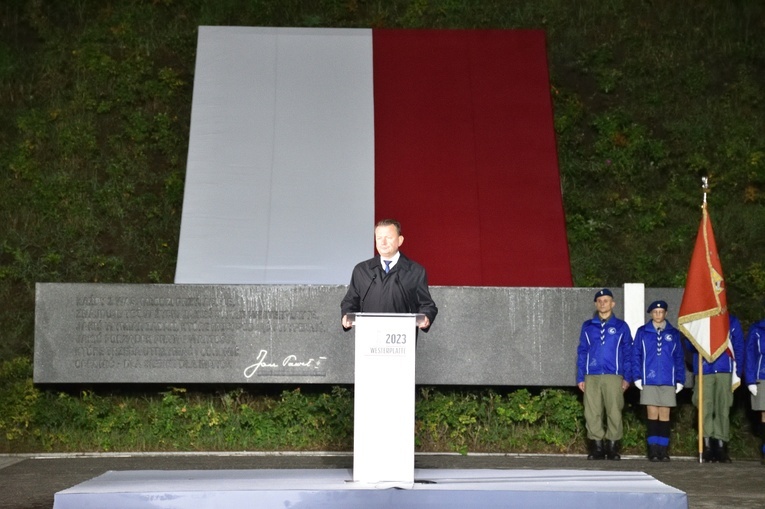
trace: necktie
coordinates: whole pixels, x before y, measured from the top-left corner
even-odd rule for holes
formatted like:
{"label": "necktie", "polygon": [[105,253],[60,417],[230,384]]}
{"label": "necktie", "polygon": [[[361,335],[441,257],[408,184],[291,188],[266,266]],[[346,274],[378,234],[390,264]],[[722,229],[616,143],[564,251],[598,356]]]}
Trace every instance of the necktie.
{"label": "necktie", "polygon": [[385,266],[385,270],[386,274],[389,273],[390,269],[391,260],[384,260]]}

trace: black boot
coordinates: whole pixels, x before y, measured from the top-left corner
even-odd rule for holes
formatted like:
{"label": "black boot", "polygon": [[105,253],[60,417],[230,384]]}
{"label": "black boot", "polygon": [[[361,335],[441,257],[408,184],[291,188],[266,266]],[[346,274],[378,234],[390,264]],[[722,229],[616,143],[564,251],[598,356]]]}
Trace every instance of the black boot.
{"label": "black boot", "polygon": [[713,462],[717,462],[717,440],[708,437],[704,437],[704,449],[702,455],[702,461],[705,463]]}
{"label": "black boot", "polygon": [[600,460],[605,459],[605,452],[603,446],[603,440],[590,440],[590,449],[589,453],[587,457],[588,460]]}
{"label": "black boot", "polygon": [[619,441],[606,440],[605,449],[606,447],[606,455],[607,459],[612,460],[620,460],[621,458],[619,452],[620,446]]}
{"label": "black boot", "polygon": [[717,439],[718,444],[716,458],[721,463],[731,463],[732,461],[728,453],[728,443],[723,441],[722,439]]}
{"label": "black boot", "polygon": [[669,462],[670,458],[668,452],[668,445],[661,445],[663,446],[659,446],[659,453],[658,457],[659,461],[664,462]]}
{"label": "black boot", "polygon": [[656,444],[649,444],[648,447],[648,459],[652,462],[660,461],[659,460],[659,453],[658,448],[660,447]]}

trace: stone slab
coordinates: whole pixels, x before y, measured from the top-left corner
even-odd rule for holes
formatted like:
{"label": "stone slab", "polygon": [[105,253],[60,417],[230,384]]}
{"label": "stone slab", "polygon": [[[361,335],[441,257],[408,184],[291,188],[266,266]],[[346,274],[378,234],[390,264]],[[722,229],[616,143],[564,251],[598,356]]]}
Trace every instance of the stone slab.
{"label": "stone slab", "polygon": [[[150,285],[38,283],[36,293],[34,376],[35,383],[151,383],[174,384],[207,383],[280,383],[352,384],[354,379],[354,333],[341,331],[339,304],[346,291],[346,286],[280,285]],[[420,333],[417,345],[416,382],[427,385],[573,386],[575,379],[575,357],[581,323],[593,314],[593,288],[571,288],[432,287],[432,293],[440,312],[429,333]],[[670,304],[670,320],[675,321],[683,289],[646,289],[645,302],[663,297]],[[617,315],[622,316],[621,288],[614,288]]]}

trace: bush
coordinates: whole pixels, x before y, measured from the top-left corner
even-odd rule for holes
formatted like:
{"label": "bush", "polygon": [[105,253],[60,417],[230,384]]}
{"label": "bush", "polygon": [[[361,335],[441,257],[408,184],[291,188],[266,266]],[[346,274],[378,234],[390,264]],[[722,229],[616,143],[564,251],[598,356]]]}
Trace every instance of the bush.
{"label": "bush", "polygon": [[[321,450],[350,452],[353,448],[353,391],[345,387],[298,387],[276,392],[254,393],[245,388],[191,392],[177,387],[158,392],[111,393],[86,390],[75,393],[38,389],[33,385],[31,362],[22,357],[0,364],[0,452],[162,451]],[[415,407],[415,442],[418,452],[584,453],[586,441],[581,395],[577,389],[489,389],[485,388],[457,389],[422,387],[418,389]],[[683,399],[673,414],[672,446],[674,455],[696,455],[696,408]],[[731,418],[731,450],[735,457],[752,457],[758,450],[746,409],[746,398],[739,397]],[[624,452],[643,455],[645,436],[645,409],[628,399],[624,413]]]}

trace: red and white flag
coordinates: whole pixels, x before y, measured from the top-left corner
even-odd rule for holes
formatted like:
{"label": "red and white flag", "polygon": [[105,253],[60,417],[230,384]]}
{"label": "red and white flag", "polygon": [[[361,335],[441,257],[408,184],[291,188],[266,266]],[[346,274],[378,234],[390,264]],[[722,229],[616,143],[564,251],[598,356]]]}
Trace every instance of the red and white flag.
{"label": "red and white flag", "polygon": [[708,362],[712,362],[729,348],[729,320],[723,272],[706,203],[702,207],[702,219],[698,232],[688,274],[684,293],[679,313],[678,324],[681,330],[695,346],[697,350]]}
{"label": "red and white flag", "polygon": [[373,226],[377,220],[393,216],[404,225],[404,253],[427,267],[430,285],[567,287],[572,285],[559,173],[544,31],[530,30],[402,30],[257,27],[200,27],[196,66],[176,284],[346,284],[354,263],[374,255]]}

